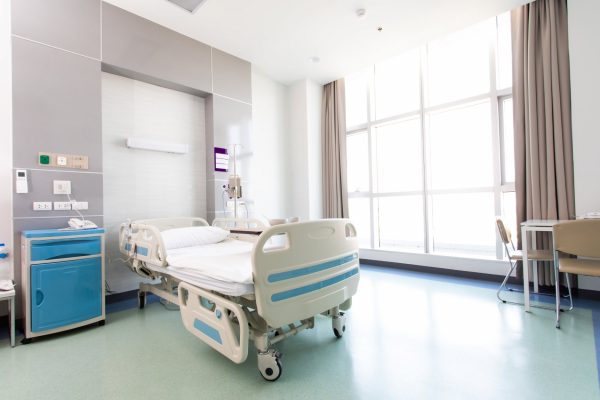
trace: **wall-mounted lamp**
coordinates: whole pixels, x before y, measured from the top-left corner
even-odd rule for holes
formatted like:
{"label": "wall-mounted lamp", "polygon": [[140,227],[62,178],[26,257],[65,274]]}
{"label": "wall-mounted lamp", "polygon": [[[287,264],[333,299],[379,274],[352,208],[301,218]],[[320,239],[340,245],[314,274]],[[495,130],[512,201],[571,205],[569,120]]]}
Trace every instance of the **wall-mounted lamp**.
{"label": "wall-mounted lamp", "polygon": [[183,144],[152,139],[136,137],[129,137],[126,144],[128,148],[172,153],[179,154],[187,154],[189,151],[189,147],[187,144]]}

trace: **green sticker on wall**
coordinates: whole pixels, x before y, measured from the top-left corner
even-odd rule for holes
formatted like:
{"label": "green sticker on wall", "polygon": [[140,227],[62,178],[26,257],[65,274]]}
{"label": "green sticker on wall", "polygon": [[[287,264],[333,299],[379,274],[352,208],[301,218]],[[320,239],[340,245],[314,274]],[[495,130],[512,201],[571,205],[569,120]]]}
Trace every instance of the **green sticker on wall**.
{"label": "green sticker on wall", "polygon": [[48,155],[40,155],[39,160],[40,164],[45,165],[51,164],[50,163],[50,156]]}

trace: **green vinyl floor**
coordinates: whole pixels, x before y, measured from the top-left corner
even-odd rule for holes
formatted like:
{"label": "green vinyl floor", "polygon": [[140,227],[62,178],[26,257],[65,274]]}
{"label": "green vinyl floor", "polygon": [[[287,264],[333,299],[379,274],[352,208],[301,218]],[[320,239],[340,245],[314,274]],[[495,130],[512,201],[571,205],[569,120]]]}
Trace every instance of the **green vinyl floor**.
{"label": "green vinyl floor", "polygon": [[348,314],[347,329],[343,339],[334,338],[329,318],[318,316],[315,327],[274,346],[284,354],[282,377],[276,382],[264,382],[256,367],[255,351],[251,345],[247,361],[240,365],[234,364],[186,331],[177,311],[170,311],[155,301],[143,310],[129,307],[108,313],[106,326],[85,328],[49,337],[11,349],[7,339],[0,340],[0,399],[87,399],[373,399],[600,399],[594,327],[595,314],[600,308],[600,303],[584,302],[562,317],[562,330],[555,329],[553,311],[535,309],[526,314],[521,307],[499,303],[495,298],[495,284],[374,267],[363,266],[359,291]]}

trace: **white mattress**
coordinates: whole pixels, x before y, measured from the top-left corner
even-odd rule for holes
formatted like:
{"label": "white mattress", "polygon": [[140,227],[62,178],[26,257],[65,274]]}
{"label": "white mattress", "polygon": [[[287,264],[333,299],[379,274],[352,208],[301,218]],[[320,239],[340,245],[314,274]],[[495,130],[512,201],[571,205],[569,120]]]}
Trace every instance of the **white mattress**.
{"label": "white mattress", "polygon": [[251,256],[253,247],[253,243],[232,239],[226,239],[225,241],[215,244],[182,248],[168,251],[167,258],[168,265],[166,268],[153,265],[147,265],[152,269],[159,272],[166,273],[178,279],[208,290],[213,290],[227,295],[238,296],[254,293]]}

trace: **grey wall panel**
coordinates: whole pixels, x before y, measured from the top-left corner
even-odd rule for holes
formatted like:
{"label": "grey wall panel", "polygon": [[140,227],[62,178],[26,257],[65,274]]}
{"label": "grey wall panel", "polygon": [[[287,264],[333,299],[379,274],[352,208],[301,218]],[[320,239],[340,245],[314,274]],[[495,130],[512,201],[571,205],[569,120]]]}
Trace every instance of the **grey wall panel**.
{"label": "grey wall panel", "polygon": [[43,43],[98,59],[100,59],[100,34],[101,0],[12,0],[12,32],[17,35]]}
{"label": "grey wall panel", "polygon": [[74,218],[78,214],[74,211],[33,211],[32,206],[34,201],[68,201],[67,195],[53,195],[53,180],[66,180],[71,181],[71,187],[72,191],[71,198],[78,201],[85,201],[89,203],[89,209],[80,212],[85,215],[103,215],[103,175],[95,173],[82,173],[29,170],[29,193],[25,194],[14,194],[13,211],[14,217],[46,217],[72,215]]}
{"label": "grey wall panel", "polygon": [[85,155],[89,157],[89,171],[102,172],[101,97],[101,73],[100,62],[18,38],[13,38],[13,164],[19,168],[38,168],[37,156],[39,151]]}
{"label": "grey wall panel", "polygon": [[143,74],[205,92],[211,92],[211,62],[210,47],[204,44],[123,10],[117,7],[104,3],[103,7],[102,30],[102,61],[106,64]]}
{"label": "grey wall panel", "polygon": [[252,101],[251,76],[251,65],[249,62],[213,48],[212,56],[213,58],[213,91],[214,93],[240,100],[249,103]]}

